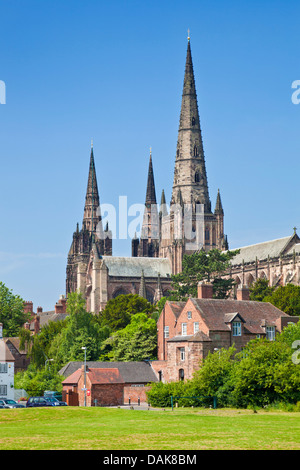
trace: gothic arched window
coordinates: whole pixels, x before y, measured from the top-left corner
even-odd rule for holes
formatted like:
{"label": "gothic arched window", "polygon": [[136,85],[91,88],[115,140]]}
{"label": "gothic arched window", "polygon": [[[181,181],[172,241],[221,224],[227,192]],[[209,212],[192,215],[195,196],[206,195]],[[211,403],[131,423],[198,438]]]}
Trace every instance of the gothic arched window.
{"label": "gothic arched window", "polygon": [[196,122],[194,117],[192,117],[192,126],[194,126]]}
{"label": "gothic arched window", "polygon": [[194,147],[194,156],[198,156],[198,150],[196,144]]}
{"label": "gothic arched window", "polygon": [[200,182],[200,172],[198,171],[196,171],[195,176],[195,182],[198,183]]}

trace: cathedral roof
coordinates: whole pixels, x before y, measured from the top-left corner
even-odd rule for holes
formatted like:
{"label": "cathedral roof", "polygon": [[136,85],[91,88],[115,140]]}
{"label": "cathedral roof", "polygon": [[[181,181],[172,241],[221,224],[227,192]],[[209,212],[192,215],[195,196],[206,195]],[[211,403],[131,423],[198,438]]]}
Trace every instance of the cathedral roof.
{"label": "cathedral roof", "polygon": [[292,254],[294,249],[295,249],[298,253],[300,249],[299,238],[296,232],[293,236],[285,237],[252,245],[247,246],[239,248],[240,252],[233,258],[231,263],[233,266],[238,265],[243,263],[251,263],[256,261],[256,257],[259,260],[264,260],[269,258],[277,258],[284,254]]}
{"label": "cathedral roof", "polygon": [[143,270],[145,279],[150,277],[157,278],[158,274],[160,274],[161,278],[170,277],[172,273],[172,268],[169,259],[165,258],[129,257],[125,257],[103,256],[102,258],[108,269],[109,276],[116,277],[136,277],[140,279]]}

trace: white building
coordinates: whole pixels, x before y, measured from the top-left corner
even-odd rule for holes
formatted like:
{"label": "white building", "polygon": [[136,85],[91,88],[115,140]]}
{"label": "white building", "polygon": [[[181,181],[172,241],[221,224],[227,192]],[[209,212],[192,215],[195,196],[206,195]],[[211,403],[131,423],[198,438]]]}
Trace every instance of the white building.
{"label": "white building", "polygon": [[0,398],[14,399],[14,364],[15,360],[9,349],[3,339],[3,326],[0,322]]}

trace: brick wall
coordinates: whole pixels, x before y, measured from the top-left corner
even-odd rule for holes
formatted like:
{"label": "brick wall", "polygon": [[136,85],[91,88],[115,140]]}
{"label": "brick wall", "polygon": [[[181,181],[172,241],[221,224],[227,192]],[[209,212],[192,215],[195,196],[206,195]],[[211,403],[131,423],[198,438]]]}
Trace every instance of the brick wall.
{"label": "brick wall", "polygon": [[130,404],[137,404],[140,399],[140,401],[141,405],[143,403],[147,403],[147,400],[146,391],[152,388],[143,384],[129,384],[131,385],[126,385],[124,388],[124,404],[129,404],[129,398],[130,400]]}

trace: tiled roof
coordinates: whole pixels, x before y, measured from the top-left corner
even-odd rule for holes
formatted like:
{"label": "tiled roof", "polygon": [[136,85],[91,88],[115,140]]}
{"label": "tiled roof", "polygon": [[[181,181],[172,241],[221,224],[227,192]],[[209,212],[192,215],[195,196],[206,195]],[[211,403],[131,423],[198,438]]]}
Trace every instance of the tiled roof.
{"label": "tiled roof", "polygon": [[186,341],[191,342],[201,342],[206,341],[211,342],[212,340],[207,335],[200,331],[199,331],[193,335],[182,335],[176,336],[168,340],[168,342],[182,342]]}
{"label": "tiled roof", "polygon": [[90,368],[88,369],[89,379],[92,385],[93,384],[103,384],[120,383],[124,383],[124,381],[118,369],[116,368]]}
{"label": "tiled roof", "polygon": [[245,322],[245,327],[250,331],[254,333],[262,333],[266,332],[262,328],[262,324],[264,321],[270,324],[275,322],[281,316],[289,316],[271,304],[266,302],[250,301],[240,300],[242,301],[227,299],[191,299],[210,331],[227,331],[228,327],[225,321],[225,314],[227,321],[230,316],[229,314],[234,314],[232,318],[238,313]]}
{"label": "tiled roof", "polygon": [[0,339],[0,361],[3,362],[14,362],[15,360],[15,359],[8,347],[4,339]]}
{"label": "tiled roof", "polygon": [[178,302],[172,301],[167,301],[167,302],[174,314],[177,319],[179,316],[186,303],[187,302],[177,301]]}

